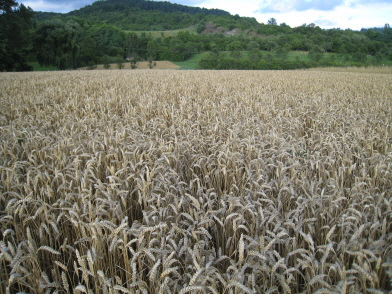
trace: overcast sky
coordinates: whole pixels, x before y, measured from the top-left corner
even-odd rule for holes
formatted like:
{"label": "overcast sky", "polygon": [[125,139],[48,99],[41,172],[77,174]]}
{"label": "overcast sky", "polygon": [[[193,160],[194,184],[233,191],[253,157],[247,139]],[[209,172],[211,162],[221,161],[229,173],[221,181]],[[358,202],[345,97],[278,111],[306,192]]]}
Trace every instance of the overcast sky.
{"label": "overcast sky", "polygon": [[[285,23],[293,27],[313,23],[325,29],[334,28],[360,30],[361,28],[378,27],[382,27],[387,23],[392,24],[392,0],[169,0],[169,2],[192,6],[223,9],[233,14],[239,14],[240,16],[255,17],[261,23],[267,23],[268,19],[273,18],[277,19],[278,24]],[[18,2],[30,7],[36,11],[66,12],[77,9],[96,1],[93,0],[31,0],[25,1],[19,0]]]}

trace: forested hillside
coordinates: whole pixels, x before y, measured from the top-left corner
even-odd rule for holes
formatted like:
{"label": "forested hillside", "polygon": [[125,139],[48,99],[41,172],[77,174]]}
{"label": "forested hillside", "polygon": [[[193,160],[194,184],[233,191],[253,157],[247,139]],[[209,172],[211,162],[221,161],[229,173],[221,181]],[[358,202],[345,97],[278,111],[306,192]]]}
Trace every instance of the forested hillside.
{"label": "forested hillside", "polygon": [[68,15],[82,17],[95,22],[106,22],[116,26],[124,30],[134,30],[138,31],[149,30],[168,30],[181,29],[198,23],[208,16],[216,17],[221,16],[232,17],[229,13],[225,11],[216,9],[208,9],[181,5],[168,2],[160,2],[140,0],[112,0],[108,1],[100,1],[76,11],[70,12]]}
{"label": "forested hillside", "polygon": [[[65,16],[74,16],[95,23],[105,23],[113,25],[122,30],[139,31],[157,31],[183,29],[192,26],[196,26],[208,22],[212,22],[219,26],[226,26],[230,28],[240,27],[244,29],[255,28],[260,24],[253,18],[234,16],[226,11],[218,9],[209,9],[182,5],[168,2],[139,0],[108,0],[104,1],[97,1],[78,10],[69,12]],[[40,20],[51,18],[54,16],[52,13],[36,12],[36,18]],[[56,16],[64,16],[60,14]]]}
{"label": "forested hillside", "polygon": [[167,2],[138,0],[114,0],[98,1],[81,9],[64,14],[43,12],[34,12],[30,9],[16,4],[14,0],[0,0],[2,4],[0,19],[2,25],[0,51],[1,70],[27,70],[26,62],[38,61],[42,66],[54,66],[60,69],[75,68],[88,65],[93,69],[95,64],[123,63],[126,59],[135,63],[139,60],[156,60],[183,61],[196,54],[204,53],[198,64],[198,68],[225,69],[289,69],[321,66],[374,65],[392,65],[392,30],[388,24],[381,28],[365,28],[360,31],[335,29],[325,30],[313,24],[307,24],[297,27],[291,27],[272,18],[261,24],[252,18],[233,15],[223,10],[192,7]]}

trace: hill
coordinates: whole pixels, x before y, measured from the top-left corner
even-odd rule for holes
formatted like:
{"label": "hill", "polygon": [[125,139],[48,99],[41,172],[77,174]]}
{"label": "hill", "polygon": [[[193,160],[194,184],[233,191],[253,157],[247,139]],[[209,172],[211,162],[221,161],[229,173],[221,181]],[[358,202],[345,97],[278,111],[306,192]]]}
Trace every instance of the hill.
{"label": "hill", "polygon": [[104,1],[95,1],[92,5],[88,5],[78,10],[73,11],[68,14],[73,15],[90,15],[96,13],[97,11],[114,12],[124,12],[129,13],[129,12],[152,11],[159,11],[165,13],[172,13],[179,12],[191,14],[196,14],[203,13],[207,15],[230,15],[230,13],[226,11],[218,9],[209,9],[197,7],[193,7],[164,1],[132,0],[106,0]]}
{"label": "hill", "polygon": [[[189,6],[172,3],[166,1],[162,2],[139,0],[107,0],[105,1],[97,1],[80,9],[64,14],[58,14],[57,16],[82,18],[86,21],[105,23],[115,26],[123,30],[140,31],[157,31],[181,29],[207,22],[213,22],[222,25],[228,25],[233,28],[238,27],[247,28],[258,25],[257,19],[252,18],[233,16],[229,12],[218,9],[209,9]],[[44,12],[36,12],[36,20],[43,20],[57,15],[56,14]]]}

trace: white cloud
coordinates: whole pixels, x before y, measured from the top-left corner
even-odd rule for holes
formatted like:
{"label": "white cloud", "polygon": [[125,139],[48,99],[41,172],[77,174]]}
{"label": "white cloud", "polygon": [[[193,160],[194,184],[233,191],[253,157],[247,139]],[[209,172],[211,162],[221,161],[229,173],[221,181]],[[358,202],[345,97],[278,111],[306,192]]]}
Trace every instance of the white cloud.
{"label": "white cloud", "polygon": [[260,13],[267,12],[286,12],[294,10],[295,8],[296,1],[290,0],[285,0],[281,1],[263,1],[260,5],[261,9],[259,11]]}
{"label": "white cloud", "polygon": [[260,3],[260,8],[259,12],[263,13],[264,12],[268,13],[269,12],[281,12],[296,11],[317,10],[328,11],[332,10],[336,7],[343,4],[345,0],[331,0],[327,1],[323,0],[285,0],[281,1],[267,0],[262,0]]}
{"label": "white cloud", "polygon": [[94,2],[94,0],[72,0],[68,1],[58,0],[29,0],[27,1],[23,1],[23,5],[31,7],[34,11],[57,12],[61,12],[65,13],[74,10],[78,9]]}

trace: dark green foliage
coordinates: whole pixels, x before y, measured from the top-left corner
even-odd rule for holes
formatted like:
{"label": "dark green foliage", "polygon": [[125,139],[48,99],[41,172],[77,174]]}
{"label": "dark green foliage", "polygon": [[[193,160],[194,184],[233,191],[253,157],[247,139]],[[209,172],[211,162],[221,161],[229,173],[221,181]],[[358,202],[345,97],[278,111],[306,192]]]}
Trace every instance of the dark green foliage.
{"label": "dark green foliage", "polygon": [[387,54],[389,60],[392,61],[392,51],[388,52],[388,56]]}
{"label": "dark green foliage", "polygon": [[219,69],[219,67],[220,67],[218,54],[214,53],[211,53],[201,58],[198,64],[200,68],[205,69]]}
{"label": "dark green foliage", "polygon": [[117,59],[117,68],[121,70],[122,69],[124,68],[124,59],[120,56],[118,56]]}
{"label": "dark green foliage", "polygon": [[205,17],[212,16],[216,17],[221,16],[231,17],[230,13],[217,9],[208,9],[196,7],[192,7],[168,2],[137,0],[109,0],[105,1],[97,1],[92,4],[78,10],[70,12],[69,15],[81,17],[96,22],[105,22],[113,24],[125,30],[167,30],[180,29],[194,24],[199,23],[201,14]]}
{"label": "dark green foliage", "polygon": [[32,67],[30,66],[22,56],[17,53],[9,53],[2,49],[4,48],[0,48],[0,71],[32,71]]}
{"label": "dark green foliage", "polygon": [[311,63],[297,60],[295,61],[291,61],[279,59],[273,59],[272,56],[256,61],[252,55],[247,58],[243,58],[239,59],[223,54],[216,55],[212,53],[202,58],[199,62],[199,67],[205,69],[213,69],[226,70],[230,69],[245,70],[251,69],[254,70],[288,70],[306,68],[311,68]]}
{"label": "dark green foliage", "polygon": [[239,51],[243,50],[242,45],[239,41],[234,41],[230,43],[229,43],[227,47],[227,50],[230,51]]}
{"label": "dark green foliage", "polygon": [[150,69],[154,69],[152,68],[156,66],[156,62],[153,61],[153,57],[151,56],[149,56],[148,59],[148,64]]}
{"label": "dark green foliage", "polygon": [[353,55],[353,60],[359,62],[366,62],[367,58],[366,54],[362,52],[355,52]]}
{"label": "dark green foliage", "polygon": [[3,14],[11,13],[13,12],[13,8],[18,6],[18,3],[14,0],[0,0],[0,12],[1,16]]}
{"label": "dark green foliage", "polygon": [[207,15],[215,15],[219,16],[224,15],[230,15],[229,12],[217,9],[210,9],[195,7],[188,6],[172,3],[165,1],[161,2],[157,1],[133,0],[108,0],[104,1],[97,1],[92,4],[78,10],[72,12],[71,15],[76,15],[91,14],[97,11],[113,12],[115,11],[119,12],[128,11],[128,14],[134,11],[134,12],[142,10],[147,11],[159,11],[165,13],[169,13],[180,12],[192,14],[198,14],[203,13]]}
{"label": "dark green foliage", "polygon": [[284,60],[286,59],[289,52],[290,51],[289,48],[283,45],[281,45],[281,47],[280,45],[276,51],[277,53],[277,57],[280,59]]}
{"label": "dark green foliage", "polygon": [[319,62],[323,56],[324,52],[324,51],[320,46],[314,45],[310,51],[309,50],[309,55],[312,61],[317,62]]}
{"label": "dark green foliage", "polygon": [[256,63],[260,61],[263,56],[261,51],[259,50],[252,50],[249,55],[248,58],[250,61]]}
{"label": "dark green foliage", "polygon": [[87,47],[83,46],[81,53],[82,56],[93,57],[100,57],[104,55],[115,56],[119,55],[123,56],[125,55],[126,35],[123,31],[113,26],[105,24],[97,24],[85,28],[84,39],[89,39],[89,44]]}
{"label": "dark green foliage", "polygon": [[137,63],[136,59],[132,59],[131,62],[131,69],[136,69],[137,67]]}
{"label": "dark green foliage", "polygon": [[268,20],[267,24],[270,25],[277,25],[277,22],[275,18],[272,18]]}
{"label": "dark green foliage", "polygon": [[0,71],[28,71],[33,69],[29,66],[26,61],[31,53],[32,49],[32,42],[33,12],[29,7],[25,7],[22,3],[20,6],[13,0],[1,0],[0,3]]}
{"label": "dark green foliage", "polygon": [[61,70],[68,68],[76,68],[77,62],[77,57],[80,49],[81,31],[79,24],[71,20],[65,22],[60,19],[54,19],[52,20],[48,20],[42,23],[37,30],[36,37],[37,59],[40,64],[45,66],[52,65],[56,66]]}
{"label": "dark green foliage", "polygon": [[268,62],[272,62],[273,60],[274,59],[272,54],[271,53],[267,53],[269,54],[265,55],[264,60]]}
{"label": "dark green foliage", "polygon": [[88,70],[93,70],[97,68],[97,65],[91,62],[90,62],[88,66],[87,67]]}
{"label": "dark green foliage", "polygon": [[105,56],[102,58],[102,62],[105,69],[109,69],[111,67],[109,58],[107,57],[109,56]]}
{"label": "dark green foliage", "polygon": [[147,44],[147,53],[149,57],[149,59],[156,59],[158,54],[158,45],[156,41],[154,40],[150,40]]}
{"label": "dark green foliage", "polygon": [[199,34],[203,32],[205,29],[206,28],[205,23],[200,23],[197,28],[197,33],[199,33]]}

